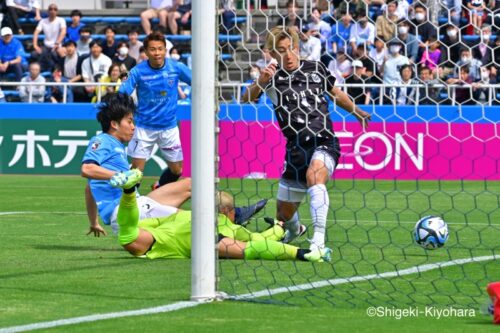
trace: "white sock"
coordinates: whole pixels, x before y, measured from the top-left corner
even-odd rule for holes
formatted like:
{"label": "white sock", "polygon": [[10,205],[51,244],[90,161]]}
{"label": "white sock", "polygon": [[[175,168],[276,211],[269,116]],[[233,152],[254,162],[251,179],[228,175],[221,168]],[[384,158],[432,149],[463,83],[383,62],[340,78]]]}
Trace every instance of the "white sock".
{"label": "white sock", "polygon": [[285,221],[285,229],[290,231],[289,232],[293,235],[297,235],[300,231],[300,224],[298,212],[295,212],[291,219],[290,219],[287,221]]}
{"label": "white sock", "polygon": [[314,230],[313,237],[311,241],[311,249],[323,248],[325,245],[325,241],[326,223],[329,206],[329,197],[327,189],[324,184],[319,184],[311,186],[308,190],[310,197],[310,211]]}

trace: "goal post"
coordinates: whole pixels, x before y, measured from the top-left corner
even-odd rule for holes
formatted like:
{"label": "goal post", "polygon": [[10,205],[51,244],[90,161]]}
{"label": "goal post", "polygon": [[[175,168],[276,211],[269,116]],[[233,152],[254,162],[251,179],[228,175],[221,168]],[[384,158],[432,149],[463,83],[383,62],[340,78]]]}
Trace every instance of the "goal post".
{"label": "goal post", "polygon": [[192,178],[192,252],[191,299],[201,301],[212,299],[216,296],[216,278],[215,219],[216,215],[215,206],[215,145],[216,128],[215,123],[217,107],[215,92],[216,64],[216,0],[199,0],[192,3],[192,42],[193,46],[192,51],[193,76],[192,81]]}

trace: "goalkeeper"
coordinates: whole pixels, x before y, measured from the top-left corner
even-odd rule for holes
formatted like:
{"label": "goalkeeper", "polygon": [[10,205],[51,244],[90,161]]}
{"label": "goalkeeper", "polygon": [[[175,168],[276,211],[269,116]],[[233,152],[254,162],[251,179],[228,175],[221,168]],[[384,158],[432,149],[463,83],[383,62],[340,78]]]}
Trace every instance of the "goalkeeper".
{"label": "goalkeeper", "polygon": [[[139,219],[139,210],[135,193],[135,185],[142,180],[142,171],[135,169],[129,171],[117,173],[110,180],[111,186],[124,188],[119,207],[117,217],[119,228],[118,238],[121,245],[134,256],[142,256],[150,259],[165,258],[191,258],[191,211],[180,211],[167,217]],[[233,198],[225,192],[220,192],[218,196],[219,213],[217,230],[219,235],[218,250],[220,258],[282,260],[299,260],[315,262],[330,261],[331,255],[331,249],[325,248],[312,251],[308,249],[301,249],[297,247],[279,242],[283,237],[285,232],[281,223],[278,222],[262,233],[253,233],[241,226],[234,224],[234,205]]]}

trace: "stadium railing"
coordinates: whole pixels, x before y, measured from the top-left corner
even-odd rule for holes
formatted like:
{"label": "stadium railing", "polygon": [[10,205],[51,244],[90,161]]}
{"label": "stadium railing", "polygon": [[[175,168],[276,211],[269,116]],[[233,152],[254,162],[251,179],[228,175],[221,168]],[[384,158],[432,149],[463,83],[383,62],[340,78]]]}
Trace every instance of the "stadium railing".
{"label": "stadium railing", "polygon": [[[119,86],[121,83],[110,83],[96,82],[89,83],[81,82],[77,83],[63,82],[0,82],[0,89],[4,86],[8,87],[31,86],[47,86],[45,87],[55,86],[62,87],[64,98],[62,103],[66,103],[66,92],[70,87],[85,86],[97,86],[96,93],[97,101],[101,100],[102,96],[100,87]],[[445,105],[458,105],[455,101],[455,89],[469,88],[472,94],[473,85],[437,84],[430,85],[418,84],[410,84],[403,87],[406,88],[416,88],[415,105],[419,105],[420,95],[420,89],[427,89],[438,88],[446,89],[451,103]],[[345,90],[349,88],[364,88],[368,89],[375,88],[380,88],[380,96],[387,96],[391,88],[401,88],[401,84],[339,84],[338,86]],[[230,101],[225,99],[221,99],[224,103],[233,102],[238,103],[241,99],[241,92],[243,88],[249,85],[248,83],[230,82],[218,84],[219,88],[230,89],[233,91],[233,99]],[[476,103],[491,106],[494,101],[500,102],[500,98],[494,92],[500,88],[500,84],[481,84],[480,89],[489,89],[488,100],[483,103],[476,100]],[[5,90],[6,95],[17,95],[11,90]],[[383,99],[379,97],[378,105],[383,105]],[[30,90],[29,98],[29,102],[33,101]],[[181,86],[186,86],[182,82]],[[369,105],[373,105],[376,103],[370,103]],[[436,105],[441,104],[437,102]]]}

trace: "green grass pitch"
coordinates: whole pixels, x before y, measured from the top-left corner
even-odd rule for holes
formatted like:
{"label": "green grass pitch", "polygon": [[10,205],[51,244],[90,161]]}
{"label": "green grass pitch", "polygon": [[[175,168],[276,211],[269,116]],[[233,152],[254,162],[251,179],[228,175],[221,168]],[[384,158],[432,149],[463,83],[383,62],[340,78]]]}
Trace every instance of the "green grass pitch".
{"label": "green grass pitch", "polygon": [[[113,236],[97,238],[85,235],[87,228],[83,194],[85,180],[76,176],[4,176],[0,177],[0,251],[0,329],[8,327],[90,315],[148,308],[188,300],[190,293],[190,260],[143,260],[134,258],[122,250]],[[331,209],[329,217],[328,244],[335,250],[332,264],[314,264],[299,262],[248,262],[233,260],[219,260],[219,290],[235,295],[293,286],[306,286],[315,281],[337,280],[405,270],[416,266],[467,258],[500,255],[500,219],[499,202],[500,184],[496,182],[334,181],[329,184]],[[383,279],[369,279],[297,291],[290,291],[244,301],[215,302],[172,312],[105,320],[40,330],[54,332],[138,332],[257,332],[262,331],[313,332],[410,332],[433,330],[441,332],[491,332],[499,330],[491,324],[491,318],[477,310],[486,299],[485,284],[500,278],[499,259],[437,268],[424,272]],[[441,215],[450,225],[450,239],[444,248],[434,251],[425,251],[412,243],[411,231],[418,218],[429,214]],[[275,198],[277,182],[265,180],[224,180],[219,187],[234,193],[238,204],[245,205],[262,197]],[[441,309],[450,307],[475,310],[475,316],[451,316],[438,318],[424,313],[398,318],[395,314],[372,318],[366,314],[369,307],[425,311],[426,306]],[[310,226],[308,204],[302,204],[301,214],[305,223]],[[274,216],[275,201],[271,200],[262,215]],[[257,229],[265,227],[265,223],[256,218],[248,228]],[[141,188],[145,191],[154,180],[148,177]],[[307,242],[303,239],[295,244],[307,247]]]}

